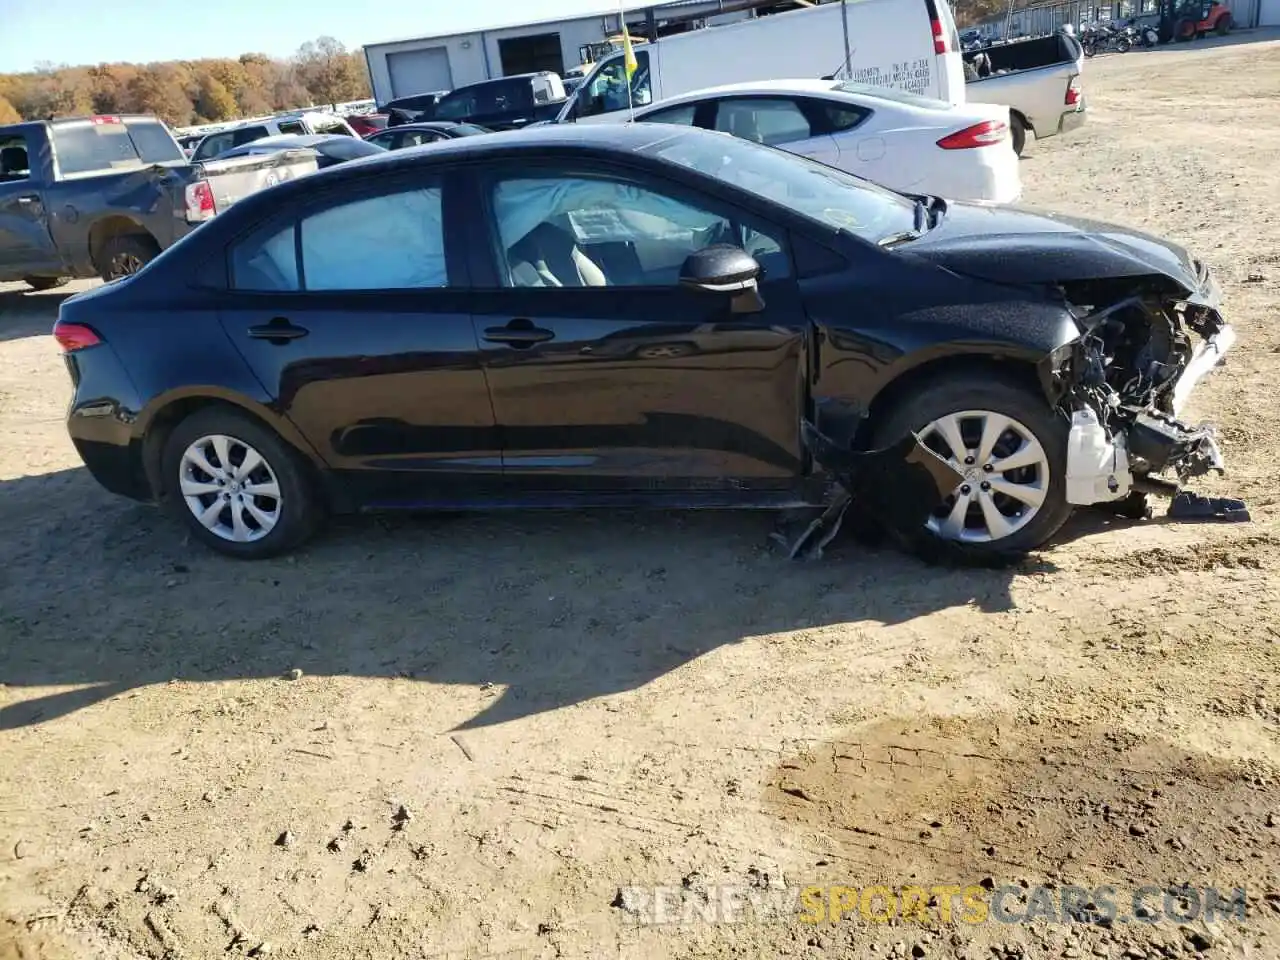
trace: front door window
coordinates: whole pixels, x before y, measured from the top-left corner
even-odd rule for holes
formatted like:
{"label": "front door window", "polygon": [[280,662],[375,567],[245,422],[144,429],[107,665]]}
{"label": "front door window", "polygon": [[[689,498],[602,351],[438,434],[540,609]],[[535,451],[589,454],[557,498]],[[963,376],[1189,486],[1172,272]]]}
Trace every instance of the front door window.
{"label": "front door window", "polygon": [[738,244],[755,256],[769,279],[781,279],[790,273],[781,241],[725,216],[643,186],[608,177],[584,176],[548,176],[502,180],[495,185],[492,196],[501,275],[504,285],[515,287],[598,287],[677,286],[681,268],[689,255],[714,243]]}

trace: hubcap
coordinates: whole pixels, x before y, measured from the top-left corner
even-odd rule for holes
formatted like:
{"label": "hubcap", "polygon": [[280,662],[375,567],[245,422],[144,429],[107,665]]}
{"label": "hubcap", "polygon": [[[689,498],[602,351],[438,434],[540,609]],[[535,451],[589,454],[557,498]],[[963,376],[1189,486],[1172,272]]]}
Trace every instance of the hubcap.
{"label": "hubcap", "polygon": [[1031,522],[1043,505],[1050,479],[1048,456],[1032,432],[1022,423],[994,411],[961,411],[935,420],[918,432],[922,443],[947,461],[963,478],[944,503],[937,508],[927,522],[928,529],[943,539],[979,543],[992,542],[1011,536]]}
{"label": "hubcap", "polygon": [[185,450],[180,463],[180,491],[188,508],[201,524],[219,538],[233,542],[251,542],[266,537],[279,522],[282,504],[279,482],[271,467],[261,454],[243,441],[223,435],[211,435],[196,440]]}

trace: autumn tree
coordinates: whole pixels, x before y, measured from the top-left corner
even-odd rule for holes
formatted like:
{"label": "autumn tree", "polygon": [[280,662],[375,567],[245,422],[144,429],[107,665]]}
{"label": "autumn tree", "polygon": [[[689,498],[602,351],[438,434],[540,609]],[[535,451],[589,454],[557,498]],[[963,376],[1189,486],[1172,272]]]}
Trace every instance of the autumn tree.
{"label": "autumn tree", "polygon": [[20,74],[0,75],[0,98],[20,117],[30,119],[69,115],[143,113],[154,114],[173,125],[185,125],[197,117],[215,122],[317,104],[334,104],[369,97],[371,88],[362,52],[350,52],[333,37],[322,37],[303,46],[292,60],[278,60],[261,53],[246,53],[237,58],[140,64],[108,63],[78,67],[39,64],[35,70]]}
{"label": "autumn tree", "polygon": [[361,89],[361,78],[354,62],[343,44],[332,37],[326,36],[300,46],[295,58],[299,81],[322,103],[331,105],[357,99]]}
{"label": "autumn tree", "polygon": [[237,102],[224,84],[209,72],[203,72],[197,76],[197,91],[195,101],[195,110],[199,117],[212,121],[228,120],[234,118],[238,112]]}
{"label": "autumn tree", "polygon": [[190,122],[193,112],[193,105],[186,88],[184,73],[175,63],[150,64],[136,75],[130,83],[127,92],[133,110],[158,116],[170,125],[180,126]]}
{"label": "autumn tree", "polygon": [[0,124],[7,124],[20,122],[23,119],[16,109],[9,100],[0,95]]}

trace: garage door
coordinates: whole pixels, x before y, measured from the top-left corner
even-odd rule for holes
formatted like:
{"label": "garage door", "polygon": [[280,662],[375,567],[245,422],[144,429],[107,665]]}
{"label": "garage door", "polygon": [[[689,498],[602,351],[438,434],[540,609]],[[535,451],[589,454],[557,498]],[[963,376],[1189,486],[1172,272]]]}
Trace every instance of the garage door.
{"label": "garage door", "polygon": [[390,53],[386,56],[394,98],[429,92],[452,90],[453,85],[447,49],[443,46],[425,49]]}
{"label": "garage door", "polygon": [[1261,1],[1259,26],[1280,26],[1280,0],[1263,0]]}

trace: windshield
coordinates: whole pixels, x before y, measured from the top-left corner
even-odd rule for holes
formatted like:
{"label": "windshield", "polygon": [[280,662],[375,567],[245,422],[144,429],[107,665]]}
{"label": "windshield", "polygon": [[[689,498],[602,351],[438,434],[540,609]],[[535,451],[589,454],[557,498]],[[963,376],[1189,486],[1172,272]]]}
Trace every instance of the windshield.
{"label": "windshield", "polygon": [[842,229],[874,243],[913,229],[916,221],[916,202],[854,176],[784,151],[745,141],[726,134],[687,132],[658,143],[651,151],[664,160],[709,176],[779,204],[830,227]]}
{"label": "windshield", "polygon": [[945,101],[927,97],[894,88],[877,86],[851,81],[837,83],[832,90],[858,95],[866,95],[923,109],[939,111],[949,111],[953,109],[953,105]]}

